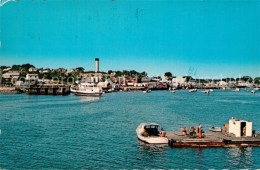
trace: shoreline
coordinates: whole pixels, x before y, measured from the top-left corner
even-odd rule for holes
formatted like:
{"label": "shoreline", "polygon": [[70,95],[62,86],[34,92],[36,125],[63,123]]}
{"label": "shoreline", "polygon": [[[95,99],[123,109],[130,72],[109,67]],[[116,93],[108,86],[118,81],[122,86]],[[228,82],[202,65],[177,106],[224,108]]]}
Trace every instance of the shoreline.
{"label": "shoreline", "polygon": [[[29,95],[59,95],[64,96],[74,93],[70,91],[65,94],[67,95],[63,95],[60,93],[55,94],[51,93],[46,94],[42,93],[39,93],[39,94],[35,92],[36,93],[30,92],[30,93],[26,91],[26,88],[8,87],[0,87],[0,94],[24,94],[22,93]],[[117,91],[109,92],[108,90],[104,90],[104,93],[124,92],[132,92],[143,91],[147,89],[148,88],[142,87],[122,87]],[[232,88],[228,88],[224,90],[220,88],[212,88],[209,87],[205,88],[197,88],[195,89],[202,90],[207,89],[207,90],[211,89],[223,91],[230,90],[228,91],[232,90]],[[149,88],[150,90],[155,91],[171,91],[167,88]],[[174,89],[177,91],[181,90],[181,91],[185,90],[189,90],[191,89],[186,89],[180,88],[178,89]],[[240,89],[246,90],[251,89],[255,89],[253,88],[247,87],[249,88],[242,88]]]}

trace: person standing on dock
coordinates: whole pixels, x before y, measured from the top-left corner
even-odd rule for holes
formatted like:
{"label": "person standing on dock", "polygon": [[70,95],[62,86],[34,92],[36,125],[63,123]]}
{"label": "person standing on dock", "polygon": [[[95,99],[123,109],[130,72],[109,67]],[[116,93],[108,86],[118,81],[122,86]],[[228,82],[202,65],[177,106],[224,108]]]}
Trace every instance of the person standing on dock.
{"label": "person standing on dock", "polygon": [[165,137],[166,133],[162,127],[161,129],[160,136],[163,137]]}
{"label": "person standing on dock", "polygon": [[202,137],[203,125],[202,127],[201,123],[199,123],[199,138],[203,138]]}

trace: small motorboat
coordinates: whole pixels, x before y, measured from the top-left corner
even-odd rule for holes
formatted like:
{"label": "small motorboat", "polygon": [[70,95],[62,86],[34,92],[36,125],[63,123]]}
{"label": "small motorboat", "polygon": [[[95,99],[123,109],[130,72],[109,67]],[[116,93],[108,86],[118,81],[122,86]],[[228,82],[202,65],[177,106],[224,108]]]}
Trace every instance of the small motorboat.
{"label": "small motorboat", "polygon": [[190,89],[189,91],[190,93],[195,92],[197,92],[197,89]]}
{"label": "small motorboat", "polygon": [[211,92],[213,92],[213,89],[208,90]]}
{"label": "small motorboat", "polygon": [[214,132],[221,132],[223,130],[219,127],[214,127],[214,126],[208,129],[211,131]]}
{"label": "small motorboat", "polygon": [[169,91],[172,93],[176,93],[176,91],[174,90]]}
{"label": "small motorboat", "polygon": [[203,93],[208,94],[210,93],[210,90],[209,90],[200,91]]}
{"label": "small motorboat", "polygon": [[251,93],[255,93],[256,91],[257,90],[252,90]]}
{"label": "small motorboat", "polygon": [[150,93],[152,91],[148,89],[144,91],[142,92],[144,93]]}
{"label": "small motorboat", "polygon": [[235,92],[239,92],[241,90],[238,88],[234,89],[236,90],[232,90]]}
{"label": "small motorboat", "polygon": [[160,125],[156,123],[142,123],[137,127],[136,131],[138,139],[146,143],[153,144],[168,144],[168,139],[166,136],[165,138],[166,132],[164,132]]}
{"label": "small motorboat", "polygon": [[252,90],[259,91],[260,89],[259,88],[255,88]]}

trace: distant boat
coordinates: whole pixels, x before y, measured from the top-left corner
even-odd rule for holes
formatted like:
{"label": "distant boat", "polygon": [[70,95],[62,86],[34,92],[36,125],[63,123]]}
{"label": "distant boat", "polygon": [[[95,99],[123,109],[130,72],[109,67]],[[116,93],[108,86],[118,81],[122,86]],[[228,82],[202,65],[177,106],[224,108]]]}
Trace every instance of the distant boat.
{"label": "distant boat", "polygon": [[251,93],[255,93],[257,91],[253,90],[252,89]]}
{"label": "distant boat", "polygon": [[190,89],[189,91],[190,93],[195,92],[197,92],[197,89]]}
{"label": "distant boat", "polygon": [[213,92],[213,89],[208,90],[211,92]]}
{"label": "distant boat", "polygon": [[232,90],[235,92],[239,92],[241,90],[238,88],[234,89],[236,90]]}
{"label": "distant boat", "polygon": [[259,88],[255,88],[252,90],[259,91]]}
{"label": "distant boat", "polygon": [[144,93],[150,93],[152,91],[148,89],[144,91],[142,92]]}
{"label": "distant boat", "polygon": [[176,91],[174,90],[169,91],[172,93],[176,93]]}
{"label": "distant boat", "polygon": [[221,132],[223,130],[219,127],[214,127],[214,126],[208,129],[211,131],[216,132]]}
{"label": "distant boat", "polygon": [[210,93],[210,90],[209,90],[200,91],[203,93],[208,94]]}

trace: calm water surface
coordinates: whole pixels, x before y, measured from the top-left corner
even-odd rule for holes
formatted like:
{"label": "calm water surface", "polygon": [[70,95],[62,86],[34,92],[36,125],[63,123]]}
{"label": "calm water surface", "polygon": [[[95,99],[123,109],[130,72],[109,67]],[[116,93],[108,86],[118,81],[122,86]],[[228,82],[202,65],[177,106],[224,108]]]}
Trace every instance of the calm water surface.
{"label": "calm water surface", "polygon": [[186,91],[179,91],[175,94],[165,91],[156,91],[146,94],[139,92],[116,93],[106,94],[99,98],[80,97],[72,95],[68,96],[29,96],[24,94],[16,95],[10,95],[0,94],[0,128],[2,132],[0,136],[0,168],[4,169],[25,168],[101,168],[129,168],[181,168],[198,169],[213,168],[218,169],[227,168],[231,169],[248,168],[260,168],[260,148],[206,148],[202,149],[194,148],[171,148],[167,146],[156,146],[144,144],[137,140],[135,129],[141,122],[156,122],[160,124],[168,131],[179,131],[180,127],[196,125],[201,122],[206,130],[212,125],[221,126],[232,117],[253,121],[253,127],[256,131],[260,131],[260,92],[252,95],[249,90],[237,92],[215,90],[210,96],[206,95],[200,92],[190,94]]}

